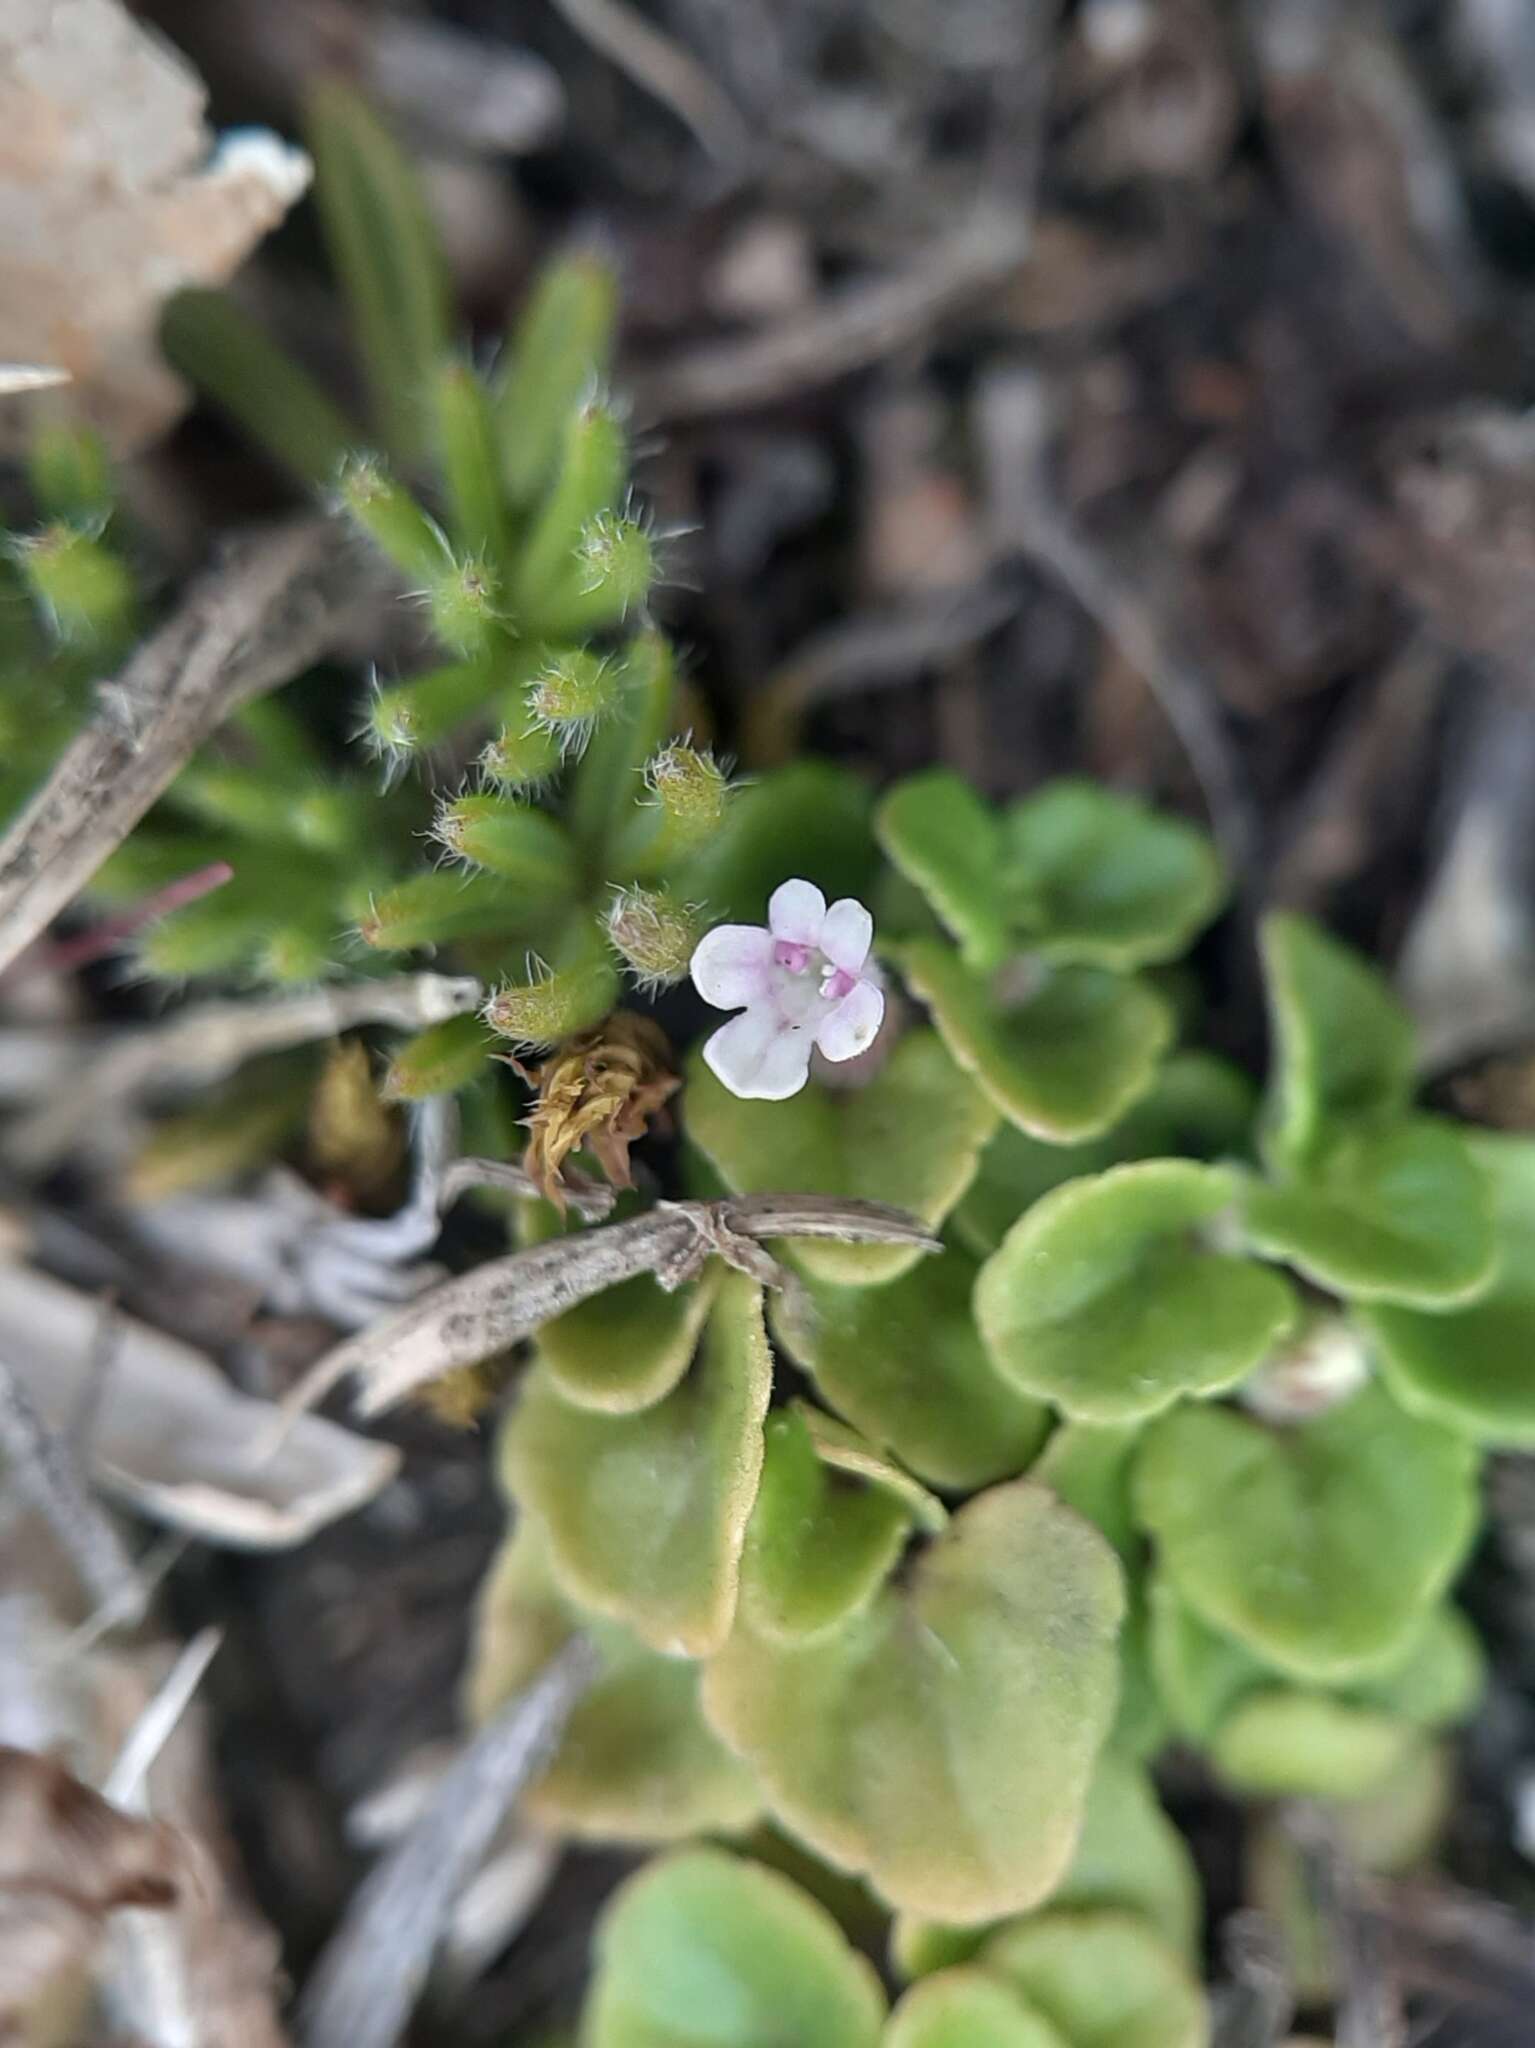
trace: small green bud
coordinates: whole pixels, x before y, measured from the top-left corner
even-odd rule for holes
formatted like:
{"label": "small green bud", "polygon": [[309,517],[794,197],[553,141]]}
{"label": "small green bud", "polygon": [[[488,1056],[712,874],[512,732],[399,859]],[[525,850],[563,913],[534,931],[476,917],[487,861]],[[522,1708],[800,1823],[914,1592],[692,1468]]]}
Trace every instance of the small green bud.
{"label": "small green bud", "polygon": [[365,732],[370,745],[380,755],[404,759],[440,743],[480,711],[499,683],[496,662],[488,656],[477,660],[447,664],[374,691],[368,711]]}
{"label": "small green bud", "polygon": [[129,632],[136,603],[132,576],[123,561],[92,532],[60,520],[16,545],[16,559],[35,599],[60,641],[90,646],[119,639]]}
{"label": "small green bud", "polygon": [[403,951],[515,931],[521,921],[519,893],[496,876],[438,869],[423,871],[373,897],[358,921],[359,934],[368,946],[385,951]]}
{"label": "small green bud", "polygon": [[670,891],[630,887],[616,890],[605,921],[609,940],[640,987],[653,993],[683,979],[706,923],[700,906],[683,902]]}
{"label": "small green bud", "polygon": [[649,801],[636,824],[650,833],[647,839],[636,847],[635,858],[642,870],[650,872],[688,860],[707,845],[723,824],[730,795],[730,781],[710,752],[679,740],[660,750],[645,766],[644,779]]}
{"label": "small green bud", "polygon": [[484,649],[495,627],[501,622],[498,582],[494,570],[482,558],[472,557],[451,561],[428,579],[426,595],[434,630],[445,645],[466,656]]}
{"label": "small green bud", "polygon": [[318,932],[298,926],[283,926],[271,930],[264,938],[254,957],[253,972],[263,981],[283,986],[305,985],[322,980],[333,971],[335,961],[333,949]]}
{"label": "small green bud", "polygon": [[562,825],[548,813],[501,794],[484,792],[460,796],[441,805],[434,823],[434,836],[449,853],[472,866],[484,868],[546,898],[573,895],[579,879],[574,851]]}
{"label": "small green bud", "polygon": [[435,1095],[453,1092],[474,1080],[483,1070],[494,1039],[481,1017],[473,1013],[436,1022],[405,1041],[396,1051],[381,1087],[385,1100],[418,1100]]}
{"label": "small green bud", "polygon": [[376,456],[366,452],[349,455],[343,463],[338,481],[338,493],[345,508],[381,550],[403,573],[430,584],[452,560],[450,547],[440,528],[404,486],[394,479]]}
{"label": "small green bud", "polygon": [[478,764],[485,778],[507,791],[529,791],[537,788],[557,772],[564,758],[560,740],[551,728],[508,724],[482,749]]}
{"label": "small green bud", "polygon": [[596,934],[582,932],[568,949],[566,962],[554,968],[541,961],[531,961],[524,982],[505,984],[489,998],[482,1013],[486,1024],[498,1035],[528,1047],[552,1045],[599,1022],[612,1009],[619,992],[619,979],[605,948],[596,943]]}
{"label": "small green bud", "polygon": [[630,517],[601,511],[584,524],[575,548],[572,571],[549,595],[539,610],[539,623],[546,631],[563,634],[595,632],[616,625],[647,600],[655,568],[653,545],[644,525]]}
{"label": "small green bud", "polygon": [[622,679],[613,661],[578,647],[549,657],[525,693],[529,715],[535,726],[553,735],[565,756],[582,754],[597,727],[619,706]]}

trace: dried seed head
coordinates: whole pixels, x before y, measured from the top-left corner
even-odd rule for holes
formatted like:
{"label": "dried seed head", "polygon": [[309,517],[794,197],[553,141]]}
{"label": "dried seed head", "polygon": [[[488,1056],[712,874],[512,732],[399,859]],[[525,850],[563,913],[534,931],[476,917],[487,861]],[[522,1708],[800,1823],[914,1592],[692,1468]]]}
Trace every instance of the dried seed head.
{"label": "dried seed head", "polygon": [[580,1034],[528,1076],[538,1090],[535,1103],[525,1122],[531,1134],[523,1162],[549,1200],[564,1214],[566,1195],[559,1176],[563,1162],[574,1150],[588,1145],[612,1186],[630,1187],[629,1150],[681,1083],[670,1067],[671,1049],[664,1033],[651,1019],[617,1010],[596,1029]]}

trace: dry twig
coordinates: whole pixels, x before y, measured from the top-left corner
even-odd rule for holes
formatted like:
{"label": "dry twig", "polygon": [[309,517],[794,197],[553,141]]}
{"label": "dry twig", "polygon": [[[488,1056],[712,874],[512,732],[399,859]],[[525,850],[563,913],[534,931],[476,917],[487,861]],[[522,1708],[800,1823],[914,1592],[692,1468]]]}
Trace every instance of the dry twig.
{"label": "dry twig", "polygon": [[673,111],[707,152],[729,168],[740,170],[751,152],[751,135],[736,106],[693,56],[623,0],[553,0],[568,23],[650,95]]}
{"label": "dry twig", "polygon": [[716,1252],[775,1285],[781,1273],[768,1274],[735,1240],[802,1237],[907,1245],[934,1252],[940,1244],[916,1218],[883,1204],[824,1196],[783,1194],[664,1204],[638,1218],[552,1240],[482,1265],[423,1294],[387,1320],[339,1345],[319,1360],[283,1404],[290,1419],[311,1407],[350,1374],[360,1381],[357,1410],[375,1416],[433,1379],[496,1355],[532,1335],[541,1324],[593,1295],[645,1271],[655,1273],[662,1285],[673,1289],[696,1275],[709,1255]]}
{"label": "dry twig", "polygon": [[74,897],[140,819],[199,745],[240,705],[296,675],[345,634],[358,605],[380,587],[380,561],[338,525],[324,518],[304,517],[240,538],[189,590],[179,609],[137,650],[115,680],[101,687],[98,709],[0,843],[0,970],[10,963]]}
{"label": "dry twig", "polygon": [[550,1758],[572,1709],[598,1673],[598,1657],[588,1641],[578,1636],[557,1653],[536,1680],[488,1723],[445,1776],[421,1819],[399,1847],[365,1880],[314,1972],[300,2009],[300,2036],[305,2048],[392,2048],[405,2027],[455,1900],[480,1866],[508,1811]]}

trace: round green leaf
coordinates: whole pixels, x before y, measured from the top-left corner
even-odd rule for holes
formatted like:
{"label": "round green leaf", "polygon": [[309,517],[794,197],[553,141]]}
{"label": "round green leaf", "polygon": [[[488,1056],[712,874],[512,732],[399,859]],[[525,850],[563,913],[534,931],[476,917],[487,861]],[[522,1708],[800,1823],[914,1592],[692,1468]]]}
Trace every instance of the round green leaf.
{"label": "round green leaf", "polygon": [[1037,1138],[1058,1143],[1077,1142],[1109,1129],[1149,1087],[1173,1034],[1172,1014],[1164,999],[1142,981],[1088,967],[1041,967],[1015,1001],[998,994],[991,977],[969,968],[955,951],[935,940],[913,939],[894,950],[898,966],[915,993],[926,1002],[951,1054],[1010,1121]]}
{"label": "round green leaf", "polygon": [[1243,1697],[1263,1686],[1273,1674],[1250,1650],[1201,1619],[1180,1597],[1164,1573],[1154,1573],[1149,1582],[1146,1602],[1148,1655],[1153,1681],[1175,1731],[1187,1740],[1205,1746]]}
{"label": "round green leaf", "polygon": [[1405,1408],[1464,1432],[1483,1444],[1526,1448],[1535,1446],[1535,1141],[1484,1132],[1468,1140],[1472,1155],[1491,1183],[1494,1204],[1495,1266],[1488,1287],[1470,1305],[1453,1312],[1431,1314],[1382,1303],[1361,1310],[1358,1319],[1372,1341],[1383,1372]]}
{"label": "round green leaf", "polygon": [[1111,1129],[1098,1138],[1071,1145],[1047,1143],[1005,1123],[987,1145],[975,1178],[954,1212],[955,1229],[981,1258],[996,1250],[1007,1231],[1033,1203],[1062,1183],[1136,1160],[1160,1157],[1188,1157],[1211,1160],[1243,1157],[1248,1150],[1256,1108],[1254,1085],[1241,1070],[1213,1055],[1195,1051],[1174,1054],[1162,1065],[1149,1090]]}
{"label": "round green leaf", "polygon": [[791,1404],[804,1421],[819,1458],[837,1474],[872,1485],[895,1498],[911,1522],[927,1534],[938,1534],[947,1524],[950,1515],[941,1501],[858,1430],[807,1402],[801,1401]]}
{"label": "round green leaf", "polygon": [[779,1293],[769,1299],[774,1337],[812,1374],[823,1396],[873,1441],[884,1446],[928,1484],[967,1492],[1025,1470],[1047,1429],[1047,1411],[1007,1383],[995,1369],[976,1330],[971,1304],[976,1265],[968,1255],[952,1246],[880,1288],[847,1288],[808,1280],[801,1298]]}
{"label": "round green leaf", "polygon": [[905,1994],[893,2013],[882,2040],[882,2048],[1067,2048],[1060,2034],[1043,2016],[1031,2010],[1005,1982],[979,1969],[955,1968],[927,1978]]}
{"label": "round green leaf", "polygon": [[778,1873],[715,1850],[692,1850],[653,1863],[617,1890],[598,1924],[595,1979],[583,2021],[583,2048],[769,2048],[792,2041],[796,2048],[876,2048],[885,2011],[885,1999],[871,1966],[853,1950],[830,1914]]}
{"label": "round green leaf", "polygon": [[[864,1088],[832,1090],[812,1082],[786,1102],[742,1100],[731,1094],[695,1054],[690,1062],[684,1110],[689,1136],[733,1193],[786,1192],[828,1194],[878,1200],[908,1210],[935,1228],[945,1218],[974,1173],[981,1148],[995,1126],[995,1112],[949,1058],[935,1033],[914,1030],[898,1042],[880,1072]],[[847,1285],[877,1285],[895,1278],[926,1255],[908,1247],[803,1240],[795,1245],[796,1260],[811,1277]]]}
{"label": "round green leaf", "polygon": [[1121,1569],[1104,1539],[1044,1489],[1019,1481],[976,1497],[901,1577],[841,1629],[807,1644],[784,1646],[752,1633],[745,1616],[705,1674],[705,1710],[718,1732],[753,1766],[774,1814],[835,1866],[862,1872],[892,1905],[962,1924],[1027,1909],[1046,1895],[1071,1859],[1093,1764],[1112,1717],[1116,1679],[1115,1640],[1125,1605]]}
{"label": "round green leaf", "polygon": [[755,1632],[778,1641],[803,1640],[825,1632],[868,1604],[898,1561],[911,1525],[910,1512],[893,1492],[875,1484],[850,1482],[821,1457],[803,1413],[791,1406],[769,1418],[762,1476],[748,1529],[741,1578],[741,1608]]}
{"label": "round green leaf", "polygon": [[1488,1283],[1495,1256],[1491,1186],[1460,1132],[1448,1124],[1419,1116],[1399,1121],[1351,1126],[1319,1148],[1304,1178],[1273,1186],[1253,1185],[1245,1203],[1246,1228],[1256,1250],[1289,1262],[1321,1286],[1351,1297],[1441,1308],[1469,1300]]}
{"label": "round green leaf", "polygon": [[1182,952],[1218,909],[1224,892],[1220,866],[1208,836],[1180,820],[1158,815],[1143,803],[1082,780],[1060,780],[1010,808],[1004,826],[1006,868],[1002,887],[1016,907],[1015,925],[1032,945],[1060,960],[1123,969],[1169,960]]}
{"label": "round green leaf", "polygon": [[1364,1673],[1406,1642],[1456,1570],[1476,1526],[1475,1455],[1465,1440],[1405,1414],[1373,1384],[1347,1402],[1302,1425],[1277,1431],[1229,1410],[1188,1406],[1159,1419],[1147,1429],[1136,1466],[1135,1495],[1138,1518],[1158,1542],[1163,1565],[1180,1597],[1201,1617],[1280,1670],[1305,1678],[1340,1679]]}
{"label": "round green leaf", "polygon": [[772,1363],[763,1320],[760,1287],[733,1272],[722,1280],[697,1358],[686,1376],[665,1399],[636,1414],[614,1415],[577,1407],[558,1393],[544,1367],[529,1372],[503,1444],[510,1492],[545,1530],[554,1574],[573,1599],[629,1624],[649,1645],[668,1654],[706,1655],[726,1638],[735,1608],[741,1551],[762,1465],[762,1428],[771,1390]]}
{"label": "round green leaf", "polygon": [[880,803],[875,820],[879,841],[897,868],[919,888],[962,947],[967,960],[982,970],[998,965],[1016,950],[1008,904],[1003,893],[1004,844],[1001,821],[966,780],[946,769],[936,769],[899,781]]}
{"label": "round green leaf", "polygon": [[980,1271],[975,1298],[977,1322],[998,1369],[1029,1393],[1052,1401],[1072,1417],[1098,1423],[1136,1420],[1156,1413],[1185,1394],[1210,1392],[1233,1384],[1251,1370],[1294,1323],[1295,1301],[1284,1280],[1251,1262],[1202,1250],[1193,1233],[1214,1221],[1233,1197],[1233,1178],[1224,1170],[1183,1160],[1133,1163],[1056,1189],[1027,1212]]}
{"label": "round green leaf", "polygon": [[561,1834],[607,1842],[660,1843],[707,1831],[735,1832],[751,1825],[762,1805],[752,1775],[705,1723],[699,1707],[699,1666],[650,1651],[625,1629],[584,1615],[557,1590],[534,1525],[522,1521],[485,1580],[476,1611],[465,1710],[479,1724],[526,1687],[579,1626],[596,1641],[602,1655],[602,1673],[574,1708],[552,1761],[524,1798],[528,1817]]}
{"label": "round green leaf", "polygon": [[1418,1730],[1376,1709],[1355,1705],[1318,1692],[1278,1687],[1256,1692],[1241,1703],[1215,1733],[1210,1752],[1217,1771],[1234,1789],[1256,1796],[1351,1800],[1368,1796],[1404,1761],[1420,1741]]}
{"label": "round green leaf", "polygon": [[[686,1372],[714,1297],[720,1269],[711,1262],[701,1279],[667,1293],[651,1274],[640,1274],[591,1297],[540,1326],[537,1341],[538,1356],[556,1390],[574,1404],[615,1414],[633,1413],[651,1405],[670,1392]],[[537,1243],[560,1233],[563,1227],[551,1206],[541,1201],[519,1204],[519,1234],[523,1243]]]}
{"label": "round green leaf", "polygon": [[1135,1913],[1167,1943],[1186,1957],[1196,1954],[1202,1909],[1198,1875],[1183,1837],[1160,1806],[1145,1767],[1107,1749],[1100,1758],[1089,1793],[1083,1828],[1073,1860],[1050,1902],[1050,1908],[1111,1908]]}
{"label": "round green leaf", "polygon": [[1271,1089],[1265,1113],[1265,1142],[1275,1163],[1297,1169],[1338,1123],[1396,1115],[1408,1105],[1413,1087],[1415,1048],[1411,1023],[1384,978],[1370,964],[1301,915],[1277,912],[1263,920],[1261,943],[1274,1043]]}
{"label": "round green leaf", "polygon": [[1050,2020],[1071,2048],[1207,2048],[1209,2023],[1205,1999],[1187,1964],[1138,1917],[1110,1910],[1052,1910],[998,1933],[982,1952],[981,1964],[1013,1985]]}
{"label": "round green leaf", "polygon": [[1374,1706],[1398,1719],[1428,1730],[1447,1728],[1468,1718],[1476,1707],[1486,1683],[1486,1660],[1479,1636],[1464,1614],[1451,1604],[1436,1607],[1415,1632],[1404,1652],[1345,1687],[1345,1696],[1359,1704]]}
{"label": "round green leaf", "polygon": [[1132,1560],[1139,1544],[1132,1511],[1130,1488],[1133,1455],[1140,1433],[1138,1424],[1099,1424],[1067,1422],[1055,1429],[1029,1476],[1051,1487],[1064,1502],[1095,1525],[1127,1563]]}

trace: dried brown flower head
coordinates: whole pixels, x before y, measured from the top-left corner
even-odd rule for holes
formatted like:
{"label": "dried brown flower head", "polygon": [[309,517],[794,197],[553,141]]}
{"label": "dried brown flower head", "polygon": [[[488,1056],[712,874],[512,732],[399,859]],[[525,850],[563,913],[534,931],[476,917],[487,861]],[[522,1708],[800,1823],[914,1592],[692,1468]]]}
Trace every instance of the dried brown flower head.
{"label": "dried brown flower head", "polygon": [[651,1019],[619,1010],[593,1029],[570,1039],[535,1069],[512,1063],[538,1090],[534,1107],[524,1121],[531,1134],[523,1162],[548,1200],[564,1215],[567,1195],[560,1176],[563,1163],[577,1148],[588,1147],[613,1187],[630,1188],[629,1150],[681,1083],[670,1067],[671,1049],[665,1035]]}

